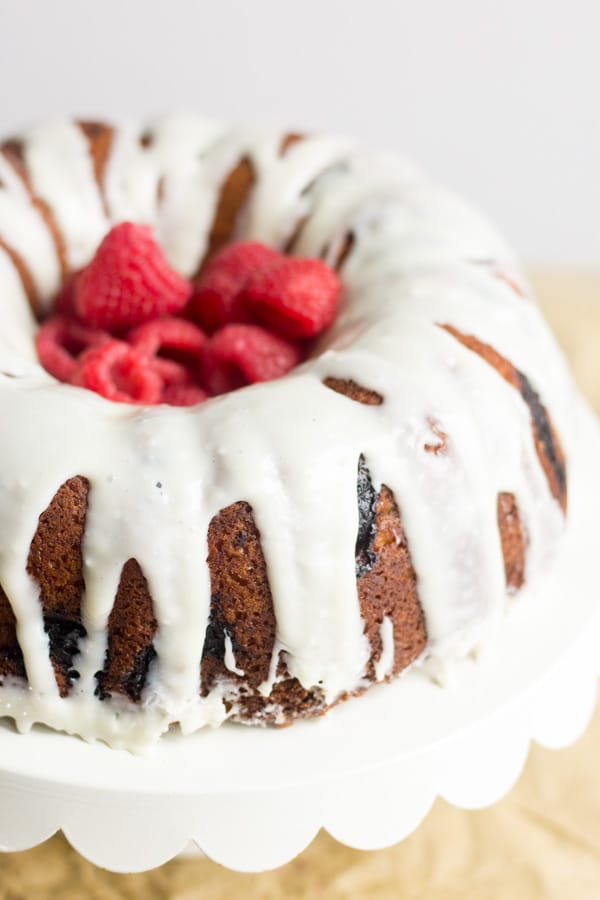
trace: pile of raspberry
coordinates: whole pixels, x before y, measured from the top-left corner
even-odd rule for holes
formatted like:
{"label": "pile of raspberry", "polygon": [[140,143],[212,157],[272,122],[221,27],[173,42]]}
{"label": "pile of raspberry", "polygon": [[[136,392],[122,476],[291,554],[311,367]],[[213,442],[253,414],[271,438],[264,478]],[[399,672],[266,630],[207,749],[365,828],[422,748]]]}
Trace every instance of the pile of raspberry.
{"label": "pile of raspberry", "polygon": [[53,313],[40,327],[36,337],[37,354],[44,368],[59,381],[86,388],[112,401],[134,404],[189,406],[243,386],[282,377],[306,357],[311,340],[332,323],[342,288],[336,273],[319,260],[286,256],[259,242],[240,242],[228,245],[210,259],[194,282],[183,278],[169,266],[149,227],[127,222],[115,226],[106,236],[89,265],[70,278],[54,301]]}

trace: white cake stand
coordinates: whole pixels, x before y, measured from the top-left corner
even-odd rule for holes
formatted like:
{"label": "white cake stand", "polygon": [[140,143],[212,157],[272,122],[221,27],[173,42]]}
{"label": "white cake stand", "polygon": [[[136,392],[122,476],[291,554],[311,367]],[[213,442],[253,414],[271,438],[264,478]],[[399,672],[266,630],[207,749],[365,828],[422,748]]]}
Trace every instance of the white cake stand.
{"label": "white cake stand", "polygon": [[280,730],[228,726],[186,737],[167,735],[152,755],[143,758],[40,728],[26,735],[17,734],[9,722],[0,722],[0,848],[11,851],[32,847],[62,828],[70,843],[90,861],[114,871],[141,871],[171,859],[192,841],[209,857],[235,870],[256,871],[282,865],[303,849],[322,826],[341,842],[359,848],[380,848],[400,840],[415,830],[438,794],[457,806],[475,808],[493,803],[508,790],[520,774],[532,739],[548,747],[564,746],[580,735],[592,714],[600,665],[600,591],[597,572],[600,559],[600,435],[589,413],[582,408],[580,433],[571,474],[567,544],[552,578],[536,596],[514,604],[501,629],[493,655],[461,663],[450,686],[442,688],[417,671],[334,710],[323,719]]}

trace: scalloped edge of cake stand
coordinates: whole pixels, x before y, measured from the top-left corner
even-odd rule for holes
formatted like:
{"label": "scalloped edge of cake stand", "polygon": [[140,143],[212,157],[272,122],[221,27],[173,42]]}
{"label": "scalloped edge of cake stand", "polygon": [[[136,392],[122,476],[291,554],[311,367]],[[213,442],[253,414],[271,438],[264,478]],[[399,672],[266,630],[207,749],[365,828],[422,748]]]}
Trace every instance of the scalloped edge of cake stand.
{"label": "scalloped edge of cake stand", "polygon": [[145,758],[39,728],[20,736],[7,721],[0,721],[0,850],[14,851],[36,846],[61,829],[76,850],[93,863],[117,872],[143,871],[158,866],[195,844],[209,858],[238,871],[258,871],[280,866],[299,854],[322,827],[343,844],[362,849],[378,849],[398,842],[415,830],[438,795],[460,808],[479,808],[494,803],[510,789],[521,773],[532,739],[546,747],[565,747],[583,732],[593,712],[600,666],[600,596],[595,581],[600,539],[592,525],[600,503],[600,479],[597,473],[600,433],[594,419],[582,405],[571,476],[570,517],[564,547],[549,580],[536,593],[515,602],[499,629],[492,652],[455,664],[450,685],[442,688],[417,670],[334,710],[321,720],[297,723],[293,728],[278,730],[224,726],[185,737],[170,734]]}

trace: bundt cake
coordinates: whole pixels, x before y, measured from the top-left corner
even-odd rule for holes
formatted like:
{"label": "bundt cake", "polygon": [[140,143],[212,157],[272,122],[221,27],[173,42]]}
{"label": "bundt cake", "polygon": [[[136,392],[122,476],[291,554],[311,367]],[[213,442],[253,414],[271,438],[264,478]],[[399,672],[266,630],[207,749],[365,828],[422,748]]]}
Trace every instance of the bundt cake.
{"label": "bundt cake", "polygon": [[[0,146],[0,407],[6,427],[0,447],[0,712],[25,730],[34,722],[132,750],[149,745],[172,725],[187,733],[226,721],[278,725],[323,713],[333,705],[428,659],[441,663],[467,654],[492,636],[513,595],[531,588],[558,553],[567,515],[568,440],[573,387],[512,254],[491,228],[457,199],[396,157],[363,149],[344,139],[238,128],[192,116],[176,116],[152,124],[57,121],[37,126]],[[193,280],[215,253],[236,238],[261,242],[292,256],[320,258],[340,276],[344,291],[336,320],[307,350],[308,358],[283,378],[235,390],[188,408],[116,404],[81,388],[59,383],[38,363],[35,333],[69,275],[86,265],[111,227],[123,221],[150,225],[173,270]]]}

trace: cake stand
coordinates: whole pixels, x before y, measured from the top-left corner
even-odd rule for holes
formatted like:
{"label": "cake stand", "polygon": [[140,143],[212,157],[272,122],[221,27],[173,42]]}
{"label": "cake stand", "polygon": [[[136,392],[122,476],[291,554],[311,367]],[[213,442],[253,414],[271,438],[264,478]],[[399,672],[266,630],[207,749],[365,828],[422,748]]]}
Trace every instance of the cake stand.
{"label": "cake stand", "polygon": [[494,803],[512,786],[523,768],[531,739],[547,747],[561,747],[575,740],[585,728],[593,709],[600,666],[600,590],[596,573],[600,556],[600,435],[591,414],[582,405],[578,440],[573,444],[568,527],[564,550],[543,589],[520,603],[518,597],[502,625],[493,652],[458,664],[444,688],[417,670],[336,709],[325,718],[281,730],[246,728],[230,725],[189,736],[167,735],[150,755],[141,757],[39,728],[20,736],[9,722],[0,721],[0,848],[11,851],[32,847],[62,828],[69,842],[88,860],[114,871],[142,871],[168,861],[193,842],[206,856],[239,871],[256,871],[279,866],[301,851],[322,827],[341,842],[357,848],[378,849],[403,839],[417,827],[438,794],[459,807],[476,808]]}

